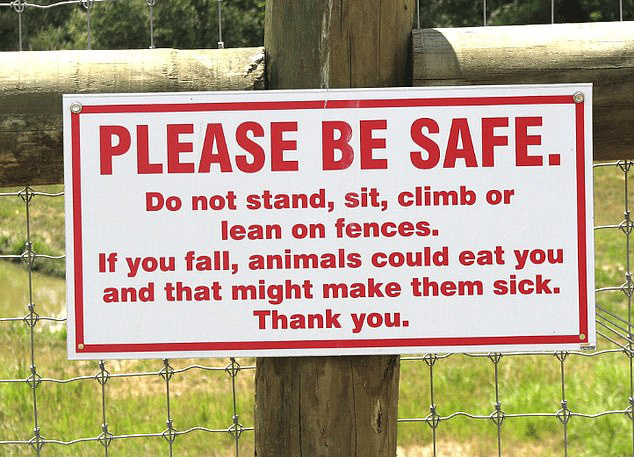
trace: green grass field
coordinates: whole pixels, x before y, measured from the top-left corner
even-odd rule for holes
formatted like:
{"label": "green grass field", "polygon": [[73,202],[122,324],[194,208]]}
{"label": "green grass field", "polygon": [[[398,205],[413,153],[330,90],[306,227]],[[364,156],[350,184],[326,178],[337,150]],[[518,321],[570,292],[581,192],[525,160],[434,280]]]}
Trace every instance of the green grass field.
{"label": "green grass field", "polygon": [[[570,356],[566,362],[566,396],[570,410],[587,413],[626,409],[630,392],[630,364],[623,352],[594,357]],[[42,383],[37,390],[39,426],[44,437],[67,440],[101,434],[101,388],[96,379],[62,384]],[[553,413],[561,407],[560,362],[552,355],[532,356],[504,356],[499,363],[500,399],[504,413]],[[460,411],[486,416],[495,409],[494,366],[488,358],[453,355],[438,360],[434,367],[434,400],[441,417]],[[225,430],[232,422],[231,378],[223,371],[205,371],[196,369],[174,375],[171,382],[171,412],[177,431],[198,425]],[[159,375],[137,378],[114,378],[107,382],[107,423],[113,434],[156,433],[166,429],[165,383]],[[573,417],[568,426],[570,456],[629,456],[632,448],[632,421],[622,414],[592,419]],[[502,426],[503,455],[549,456],[562,455],[563,427],[556,417],[506,418]],[[493,421],[457,417],[441,422],[437,430],[439,455],[466,456],[497,456],[497,429]],[[67,362],[65,325],[41,321],[35,328],[37,373],[46,378],[65,379],[82,375],[95,375],[99,370],[96,362]],[[0,383],[0,440],[24,440],[33,436],[33,397],[27,383]],[[37,253],[63,254],[63,198],[34,198],[31,207],[31,231]],[[22,322],[0,322],[0,379],[24,379],[30,375],[30,331]],[[400,418],[423,418],[429,414],[430,398],[429,368],[423,360],[402,361],[399,412]],[[626,268],[625,235],[619,230],[601,230],[596,233],[596,287],[622,285]],[[39,260],[38,271],[33,277],[34,299],[39,314],[49,316],[65,316],[63,261]],[[623,173],[613,167],[595,170],[595,209],[597,225],[620,223],[623,217]],[[20,263],[1,262],[0,267],[0,317],[25,315],[28,301],[28,276]],[[22,253],[25,221],[24,205],[19,197],[0,199],[0,253]],[[175,439],[176,455],[234,455],[230,435],[195,432]],[[431,428],[424,423],[400,423],[399,440],[402,456],[429,455]],[[167,455],[167,443],[162,437],[114,440],[110,455]],[[253,426],[254,370],[242,370],[237,377],[237,408],[241,424]],[[46,444],[45,456],[103,455],[103,448],[96,441],[69,446]],[[163,367],[161,360],[107,362],[106,367],[112,373],[158,371]],[[618,291],[598,294],[597,304],[626,319],[627,299]],[[174,369],[193,364],[222,367],[229,363],[227,359],[171,360]],[[31,450],[23,446],[0,446],[0,455],[27,455]],[[253,432],[247,431],[241,439],[241,454],[253,454]],[[599,350],[616,347],[599,337]],[[255,361],[242,358],[242,365],[251,365]],[[48,187],[36,190],[56,191],[60,188]]]}

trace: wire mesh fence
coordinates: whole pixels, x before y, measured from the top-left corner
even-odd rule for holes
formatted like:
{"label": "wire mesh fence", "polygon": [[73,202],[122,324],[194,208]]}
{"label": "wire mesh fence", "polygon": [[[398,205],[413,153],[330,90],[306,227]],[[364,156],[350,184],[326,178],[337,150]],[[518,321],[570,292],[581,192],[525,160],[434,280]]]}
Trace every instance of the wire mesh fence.
{"label": "wire mesh fence", "polygon": [[[11,201],[11,209],[0,206],[0,217],[19,221],[21,240],[18,253],[5,248],[0,259],[24,265],[23,296],[6,298],[0,308],[0,339],[4,349],[0,358],[0,455],[133,455],[140,450],[171,455],[248,455],[253,450],[253,380],[255,360],[183,360],[72,362],[65,361],[65,310],[51,306],[45,277],[37,272],[49,263],[62,265],[65,257],[58,252],[43,252],[38,243],[42,227],[34,227],[34,206],[46,201],[62,202],[63,192],[26,187],[0,193],[0,203]],[[595,228],[597,240],[597,326],[600,344],[598,351],[489,354],[426,354],[401,358],[402,366],[399,435],[402,448],[414,447],[423,455],[446,455],[458,439],[474,443],[452,455],[517,455],[523,441],[535,442],[541,455],[634,455],[634,393],[632,315],[631,235],[634,227],[629,206],[629,182],[634,161],[595,164],[595,175],[608,176],[596,190],[598,199],[617,198],[623,201],[619,211],[601,215]],[[16,50],[24,50],[25,12],[64,7],[83,7],[86,43],[90,50],[95,26],[91,19],[95,4],[118,0],[70,0],[41,3],[18,0],[0,3],[0,7],[15,14]],[[163,45],[157,41],[155,9],[162,0],[141,0],[147,9],[147,24],[137,24],[147,30],[147,48]],[[471,25],[491,25],[491,10],[501,2],[483,0],[469,3],[475,12]],[[435,2],[416,2],[416,26],[429,26]],[[612,20],[625,20],[634,13],[634,5],[622,0],[612,2]],[[224,48],[222,0],[218,0],[210,14],[217,15],[216,46]],[[544,0],[544,10],[552,23],[558,22],[558,0]],[[0,243],[7,234],[13,227],[0,227]]]}
{"label": "wire mesh fence", "polygon": [[[9,428],[6,417],[0,429],[0,455],[76,455],[79,446],[83,455],[115,455],[126,452],[118,443],[125,441],[159,440],[133,445],[155,450],[163,448],[166,455],[191,454],[185,441],[179,453],[175,445],[196,434],[197,446],[207,442],[208,433],[225,437],[214,444],[212,454],[238,455],[253,452],[252,413],[253,399],[253,360],[203,361],[171,361],[105,362],[66,362],[63,331],[60,336],[49,328],[64,329],[63,309],[45,315],[51,308],[39,302],[36,293],[44,276],[37,273],[37,265],[46,262],[63,262],[62,254],[35,252],[34,207],[39,200],[61,200],[64,192],[41,191],[28,187],[0,194],[1,203],[11,199],[22,222],[23,252],[1,254],[0,259],[23,263],[25,274],[23,315],[6,315],[7,311],[0,307],[0,331],[5,349],[0,378],[0,415],[23,417]],[[443,445],[454,442],[452,426],[465,428],[464,421],[483,423],[471,439],[490,439],[480,455],[515,455],[519,439],[514,422],[529,421],[536,434],[544,427],[551,438],[559,434],[549,448],[577,455],[586,442],[599,435],[598,446],[616,445],[614,451],[602,455],[634,455],[634,396],[632,320],[632,293],[634,289],[630,267],[631,234],[633,226],[628,199],[633,161],[595,164],[595,173],[612,174],[609,182],[623,187],[597,188],[598,198],[621,195],[623,220],[594,227],[597,233],[597,323],[601,346],[599,351],[489,354],[427,354],[401,358],[403,365],[399,423],[404,447],[414,442],[427,447],[429,455],[443,455]],[[120,387],[112,388],[112,384],[123,381],[133,382],[128,394],[156,403],[151,417],[136,431],[137,423],[121,424]],[[51,413],[61,408],[72,408],[76,399],[79,408],[93,411],[76,429],[73,422]],[[483,401],[473,402],[464,397],[466,385],[451,382],[451,371],[477,384],[474,393]],[[614,437],[605,436],[601,423],[596,434],[592,433],[593,423],[611,416]],[[206,400],[216,409],[214,420],[198,413]],[[212,390],[222,401],[199,397],[201,390]],[[91,391],[76,393],[78,384],[95,386]],[[612,268],[611,262],[620,257],[615,270],[606,276],[599,273]],[[188,394],[185,409],[175,406]],[[622,274],[622,284],[608,284]],[[539,401],[534,400],[530,391],[537,389]],[[602,214],[600,220],[618,216]],[[599,231],[610,235],[603,241]],[[22,358],[26,365],[12,363]],[[144,394],[151,389],[152,400]],[[488,403],[491,411],[481,410]],[[611,245],[606,254],[603,245]],[[181,379],[185,384],[175,389]],[[12,218],[16,211],[7,211]]]}
{"label": "wire mesh fence", "polygon": [[[26,316],[0,317],[0,324],[26,327],[27,331],[29,374],[25,379],[0,379],[0,383],[6,390],[0,390],[0,406],[2,414],[18,415],[26,411],[7,411],[7,404],[3,402],[11,394],[6,385],[19,385],[28,391],[32,401],[32,428],[30,436],[20,439],[6,439],[6,433],[12,431],[0,426],[0,455],[7,455],[1,448],[8,448],[8,455],[14,454],[11,446],[31,446],[34,455],[40,455],[45,444],[67,446],[97,441],[103,448],[104,455],[109,455],[109,449],[115,440],[158,437],[164,439],[169,450],[169,455],[173,455],[173,446],[177,437],[197,432],[229,434],[235,446],[235,455],[239,454],[239,442],[242,432],[254,430],[242,425],[239,420],[236,379],[242,371],[255,369],[253,365],[243,365],[231,358],[227,365],[209,366],[193,364],[174,369],[167,358],[163,360],[160,368],[153,371],[111,372],[107,363],[102,361],[95,365],[95,374],[56,378],[43,376],[38,370],[38,363],[42,353],[43,335],[51,337],[51,333],[37,333],[38,326],[65,322],[66,318],[57,316],[43,316],[38,313],[39,307],[34,299],[34,290],[38,283],[34,279],[34,265],[42,260],[63,262],[64,256],[36,253],[31,237],[33,199],[50,198],[56,199],[63,198],[63,192],[54,193],[37,191],[28,186],[18,191],[0,193],[0,198],[18,198],[24,204],[24,251],[20,254],[1,254],[0,259],[24,262],[28,276],[26,287]],[[68,385],[79,382],[98,383],[99,394],[95,400],[100,404],[100,433],[91,437],[76,437],[69,439],[45,437],[42,432],[42,417],[40,393],[44,384]],[[227,418],[228,427],[212,428],[205,426],[194,426],[178,430],[174,426],[171,403],[174,394],[169,391],[175,377],[194,372],[220,373],[228,376],[231,381],[230,394],[232,407]],[[108,386],[116,379],[134,379],[159,378],[164,384],[165,428],[154,432],[119,434],[111,433],[108,424]],[[14,336],[5,328],[0,332],[5,338]],[[19,358],[19,354],[4,352],[5,356]],[[20,391],[17,395],[24,396],[27,391]],[[17,454],[23,454],[24,450],[18,449]],[[4,348],[10,346],[5,340]]]}

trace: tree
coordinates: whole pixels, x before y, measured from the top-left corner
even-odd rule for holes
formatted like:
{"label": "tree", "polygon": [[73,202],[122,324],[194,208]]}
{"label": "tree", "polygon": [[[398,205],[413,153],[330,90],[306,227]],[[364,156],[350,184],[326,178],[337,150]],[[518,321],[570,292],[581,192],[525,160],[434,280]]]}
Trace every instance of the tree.
{"label": "tree", "polygon": [[[55,29],[64,25],[70,16],[74,7],[60,7],[47,9],[25,8],[21,15],[22,27],[23,49],[31,49],[30,40],[44,30],[50,29]],[[19,33],[18,35],[19,27],[18,26],[19,16],[13,7],[0,8],[0,51],[14,51],[18,49]],[[61,47],[68,39],[61,34],[54,37],[51,33],[49,37],[52,40],[46,44],[46,49],[55,49]],[[48,4],[44,2],[40,4]]]}
{"label": "tree", "polygon": [[[263,41],[264,0],[169,0],[157,0],[154,9],[154,34],[156,47],[193,48],[212,48],[218,45],[218,5],[222,2],[222,24],[223,40],[230,47],[261,46]],[[127,0],[114,2],[94,2],[90,9],[90,27],[91,49],[125,49],[150,47],[150,9],[145,0]],[[22,14],[23,50],[68,49],[86,48],[88,43],[87,10],[82,4],[59,6],[43,10],[27,7]],[[18,43],[18,13],[12,8],[0,8],[0,50],[7,51],[16,50]],[[49,0],[49,4],[57,1]]]}

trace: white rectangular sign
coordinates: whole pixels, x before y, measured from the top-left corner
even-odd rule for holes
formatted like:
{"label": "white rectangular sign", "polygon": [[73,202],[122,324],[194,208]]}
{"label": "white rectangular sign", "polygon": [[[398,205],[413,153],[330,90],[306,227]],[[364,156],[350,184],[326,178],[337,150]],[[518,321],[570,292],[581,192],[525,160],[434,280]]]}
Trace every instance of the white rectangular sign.
{"label": "white rectangular sign", "polygon": [[69,357],[75,359],[263,355],[305,355],[573,349],[595,345],[593,278],[591,84],[568,85],[144,94],[64,95],[64,109]]}

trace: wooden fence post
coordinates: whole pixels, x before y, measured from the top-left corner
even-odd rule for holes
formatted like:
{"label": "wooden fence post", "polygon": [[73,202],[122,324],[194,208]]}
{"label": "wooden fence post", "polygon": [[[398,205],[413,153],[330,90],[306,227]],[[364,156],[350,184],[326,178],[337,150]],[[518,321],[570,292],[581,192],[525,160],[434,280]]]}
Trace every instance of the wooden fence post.
{"label": "wooden fence post", "polygon": [[[366,457],[395,455],[399,372],[398,355],[369,356],[279,358],[261,358],[257,361],[255,426],[256,452],[257,457],[311,456],[355,456]],[[414,0],[341,0],[268,0],[266,5],[265,36],[268,88],[274,89],[411,86],[410,45],[414,13]]]}

